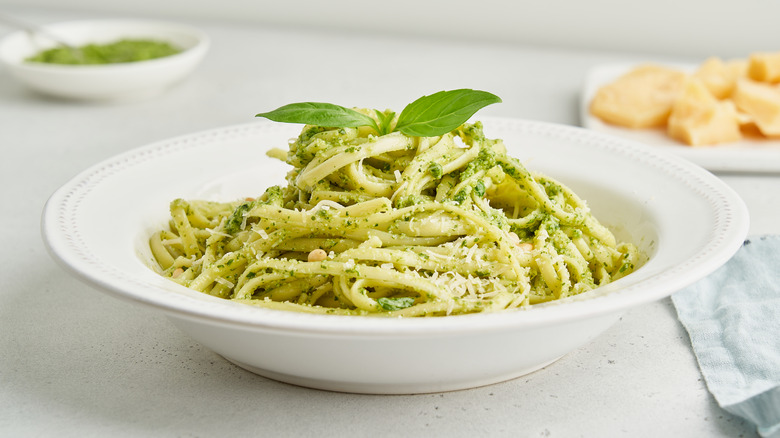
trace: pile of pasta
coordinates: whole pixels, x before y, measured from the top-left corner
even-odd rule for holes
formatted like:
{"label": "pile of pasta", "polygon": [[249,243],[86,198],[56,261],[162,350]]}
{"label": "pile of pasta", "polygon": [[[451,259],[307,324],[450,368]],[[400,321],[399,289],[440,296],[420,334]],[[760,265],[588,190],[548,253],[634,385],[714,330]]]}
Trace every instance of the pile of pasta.
{"label": "pile of pasta", "polygon": [[150,245],[161,274],[187,287],[218,297],[267,308],[333,314],[405,316],[440,316],[517,308],[581,294],[631,273],[641,259],[633,244],[617,242],[613,234],[595,219],[584,202],[568,188],[548,177],[530,172],[515,158],[508,156],[502,140],[485,138],[480,122],[464,125],[441,137],[414,137],[395,132],[378,137],[371,128],[330,128],[306,125],[297,139],[291,140],[287,151],[276,149],[268,153],[291,164],[286,186],[271,186],[259,197],[233,202],[215,202],[177,199],[171,202],[169,227],[152,235]]}
{"label": "pile of pasta", "polygon": [[669,136],[691,146],[700,146],[735,142],[747,138],[780,138],[780,52],[774,53],[756,52],[747,58],[725,61],[716,57],[709,58],[690,74],[675,68],[650,64],[639,66],[598,90],[590,104],[591,113],[609,123],[635,129],[659,127],[665,128]]}

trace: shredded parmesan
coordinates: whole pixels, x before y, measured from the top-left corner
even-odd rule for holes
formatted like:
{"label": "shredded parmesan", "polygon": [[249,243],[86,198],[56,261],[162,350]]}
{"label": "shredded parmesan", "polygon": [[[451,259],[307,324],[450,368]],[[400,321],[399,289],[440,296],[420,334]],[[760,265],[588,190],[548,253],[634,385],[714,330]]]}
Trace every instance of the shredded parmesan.
{"label": "shredded parmesan", "polygon": [[245,230],[246,229],[247,221],[250,212],[246,211],[242,214],[242,221],[240,227],[241,230]]}
{"label": "shredded parmesan", "polygon": [[235,286],[234,283],[233,283],[226,279],[222,277],[216,277],[215,280],[216,282],[221,284],[227,287],[232,289]]}
{"label": "shredded parmesan", "polygon": [[408,181],[404,181],[395,191],[389,200],[394,201],[398,194],[402,192],[404,188],[408,185]]}
{"label": "shredded parmesan", "polygon": [[450,255],[440,254],[429,249],[425,251],[426,254],[435,259],[442,261],[446,261],[448,262],[453,260],[454,258]]}
{"label": "shredded parmesan", "polygon": [[265,230],[261,229],[253,229],[253,233],[254,232],[259,235],[261,239],[266,240],[270,237],[269,236]]}
{"label": "shredded parmesan", "polygon": [[229,238],[232,237],[231,235],[224,232],[214,230],[209,228],[205,228],[206,231],[209,232],[210,235],[216,235]]}

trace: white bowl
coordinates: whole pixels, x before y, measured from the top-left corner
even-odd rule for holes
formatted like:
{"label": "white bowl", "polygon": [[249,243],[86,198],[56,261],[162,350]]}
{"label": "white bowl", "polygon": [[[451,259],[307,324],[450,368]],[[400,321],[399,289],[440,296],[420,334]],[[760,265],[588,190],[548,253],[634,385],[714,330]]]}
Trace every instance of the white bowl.
{"label": "white bowl", "polygon": [[148,236],[168,222],[168,204],[175,197],[230,200],[259,194],[269,185],[283,183],[288,166],[264,156],[267,148],[286,145],[286,140],[297,135],[299,126],[261,122],[198,133],[141,147],[102,162],[76,176],[52,195],[45,207],[41,228],[50,253],[63,267],[100,291],[163,311],[176,326],[207,347],[248,370],[286,382],[329,390],[372,393],[417,393],[460,389],[498,382],[537,370],[589,341],[613,324],[625,309],[663,298],[716,270],[736,252],[746,236],[749,222],[746,207],[734,191],[708,172],[684,160],[629,141],[573,127],[507,119],[483,118],[487,136],[503,138],[510,152],[533,169],[557,178],[588,200],[593,213],[622,239],[631,239],[649,258],[638,271],[606,286],[561,302],[518,311],[418,319],[397,319],[306,314],[257,308],[212,297],[180,286],[152,272]]}
{"label": "white bowl", "polygon": [[25,62],[25,59],[43,50],[55,47],[56,43],[43,36],[32,37],[24,31],[12,33],[0,42],[0,60],[14,77],[32,89],[47,95],[76,100],[121,100],[146,98],[156,95],[181,80],[195,69],[208,50],[209,39],[205,33],[193,27],[170,22],[143,20],[104,19],[67,22],[43,26],[52,34],[59,36],[64,42],[76,46],[92,43],[107,43],[126,38],[145,38],[165,41],[183,49],[181,53],[156,59],[136,62],[99,65],[65,65]]}

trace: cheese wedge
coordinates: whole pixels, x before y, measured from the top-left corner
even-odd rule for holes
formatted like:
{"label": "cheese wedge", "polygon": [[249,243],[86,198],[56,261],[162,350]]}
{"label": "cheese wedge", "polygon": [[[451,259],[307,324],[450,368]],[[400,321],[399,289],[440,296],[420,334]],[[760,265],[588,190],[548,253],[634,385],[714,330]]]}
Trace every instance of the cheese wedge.
{"label": "cheese wedge", "polygon": [[738,109],[748,114],[761,132],[763,135],[775,137],[780,136],[780,86],[755,81],[750,79],[745,78],[738,81],[732,97],[733,100]]}
{"label": "cheese wedge", "polygon": [[780,52],[772,53],[758,52],[750,55],[748,62],[748,75],[751,79],[762,82],[780,82]]}
{"label": "cheese wedge", "polygon": [[710,92],[718,99],[727,99],[731,94],[736,84],[737,79],[746,75],[748,65],[746,60],[736,60],[725,62],[721,59],[717,57],[711,57],[704,61],[693,75],[701,80]]}
{"label": "cheese wedge", "polygon": [[692,146],[710,145],[737,141],[741,139],[740,122],[735,106],[729,101],[720,101],[710,92],[702,80],[694,76],[687,81],[681,93],[674,103],[668,122],[667,132],[672,137]]}
{"label": "cheese wedge", "polygon": [[600,88],[591,102],[590,111],[596,116],[609,123],[632,128],[643,128],[665,125],[675,99],[682,87],[687,74],[667,67],[652,65],[645,65],[636,68],[622,76],[615,81]]}

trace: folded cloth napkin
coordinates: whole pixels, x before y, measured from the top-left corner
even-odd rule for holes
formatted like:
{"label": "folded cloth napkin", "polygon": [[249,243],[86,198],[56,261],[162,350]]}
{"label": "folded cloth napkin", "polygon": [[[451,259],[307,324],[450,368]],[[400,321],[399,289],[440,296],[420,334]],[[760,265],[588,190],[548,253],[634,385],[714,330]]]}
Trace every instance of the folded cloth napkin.
{"label": "folded cloth napkin", "polygon": [[780,438],[780,236],[750,237],[729,262],[704,279],[672,295],[679,319],[689,333],[694,352],[709,390],[723,409],[755,423],[761,436],[767,438]]}

